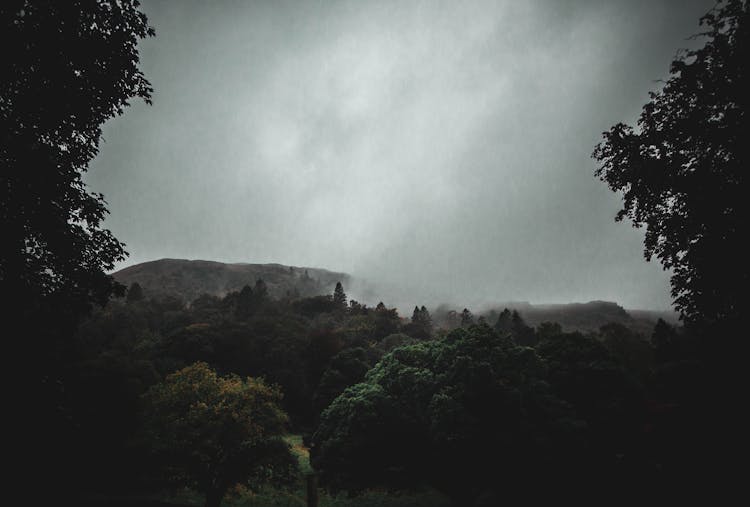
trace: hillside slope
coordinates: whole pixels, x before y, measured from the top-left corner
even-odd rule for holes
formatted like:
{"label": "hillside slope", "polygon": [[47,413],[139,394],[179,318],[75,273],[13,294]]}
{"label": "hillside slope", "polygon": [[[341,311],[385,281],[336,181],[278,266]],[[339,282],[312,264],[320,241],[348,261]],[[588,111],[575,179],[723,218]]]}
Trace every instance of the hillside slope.
{"label": "hillside slope", "polygon": [[127,286],[136,282],[142,287],[147,297],[158,297],[169,296],[178,297],[186,302],[190,302],[202,294],[206,293],[220,297],[232,291],[239,291],[245,285],[253,286],[258,279],[262,279],[266,284],[271,296],[277,298],[282,297],[289,293],[304,296],[332,293],[337,280],[345,284],[350,278],[348,274],[332,272],[324,269],[287,266],[279,264],[249,264],[243,263],[229,264],[211,261],[175,259],[161,259],[131,266],[113,273],[114,279]]}

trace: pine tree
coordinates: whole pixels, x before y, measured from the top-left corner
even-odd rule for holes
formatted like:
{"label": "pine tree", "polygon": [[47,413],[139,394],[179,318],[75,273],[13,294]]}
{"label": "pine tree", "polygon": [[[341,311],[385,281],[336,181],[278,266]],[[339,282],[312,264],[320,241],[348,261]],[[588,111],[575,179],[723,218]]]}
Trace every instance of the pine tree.
{"label": "pine tree", "polygon": [[511,313],[506,307],[500,314],[495,325],[495,330],[499,332],[504,335],[510,332],[512,328],[512,320]]}
{"label": "pine tree", "polygon": [[467,308],[464,308],[461,314],[461,327],[467,327],[473,324],[474,324],[474,320],[473,315]]}
{"label": "pine tree", "polygon": [[334,303],[338,308],[343,309],[347,308],[347,297],[340,282],[337,282],[335,288],[333,295],[333,299]]}
{"label": "pine tree", "polygon": [[415,324],[419,324],[420,323],[421,315],[420,310],[418,306],[415,306],[414,310],[412,315],[411,322]]}

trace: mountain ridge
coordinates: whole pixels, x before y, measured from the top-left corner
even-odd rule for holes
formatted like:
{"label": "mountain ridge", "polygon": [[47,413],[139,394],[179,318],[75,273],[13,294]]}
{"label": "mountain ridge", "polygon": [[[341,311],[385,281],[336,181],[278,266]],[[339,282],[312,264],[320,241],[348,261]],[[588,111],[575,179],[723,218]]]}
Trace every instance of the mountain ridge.
{"label": "mountain ridge", "polygon": [[216,261],[165,258],[132,265],[115,272],[111,275],[119,282],[127,286],[137,282],[148,297],[177,297],[188,303],[205,293],[220,297],[230,292],[241,290],[244,285],[253,286],[259,278],[266,283],[270,296],[277,298],[288,295],[309,296],[332,292],[337,282],[347,283],[351,277],[345,273],[335,272],[320,268],[290,266],[277,263],[224,263]]}
{"label": "mountain ridge", "polygon": [[[230,292],[241,290],[244,285],[253,286],[259,278],[266,283],[270,295],[275,298],[286,297],[306,297],[332,293],[336,283],[341,282],[347,291],[353,283],[362,284],[349,274],[321,268],[291,266],[278,263],[225,263],[217,261],[164,258],[132,265],[117,271],[113,275],[117,281],[127,286],[137,282],[142,288],[146,297],[176,297],[188,303],[204,294],[222,297]],[[644,335],[649,335],[656,321],[661,318],[673,324],[677,323],[676,313],[671,312],[644,310],[628,310],[614,302],[599,300],[586,302],[533,304],[525,301],[489,304],[477,315],[484,315],[490,322],[504,308],[518,311],[529,325],[535,326],[546,321],[560,323],[565,330],[594,331],[603,325],[614,322],[624,325]],[[433,309],[438,314],[459,309],[443,303]],[[388,294],[372,295],[388,303]],[[408,313],[405,309],[401,316],[408,317]]]}

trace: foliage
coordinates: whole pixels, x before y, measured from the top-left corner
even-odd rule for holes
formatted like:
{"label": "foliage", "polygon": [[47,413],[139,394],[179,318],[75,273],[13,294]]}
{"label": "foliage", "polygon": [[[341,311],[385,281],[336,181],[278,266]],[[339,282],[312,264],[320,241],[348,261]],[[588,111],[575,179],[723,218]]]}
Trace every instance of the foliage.
{"label": "foliage", "polygon": [[597,455],[596,462],[600,472],[611,469],[624,459],[631,460],[637,458],[639,433],[644,414],[643,388],[635,378],[598,338],[584,336],[579,333],[563,333],[541,341],[536,350],[549,367],[549,381],[556,394],[572,404],[578,415],[586,420],[588,425],[588,434],[592,441],[592,452]]}
{"label": "foliage", "polygon": [[278,406],[281,396],[280,391],[258,379],[248,377],[245,381],[235,375],[220,377],[205,363],[198,362],[168,376],[164,382],[151,387],[144,397],[146,405],[146,426],[155,454],[165,461],[170,479],[178,483],[193,486],[206,495],[208,505],[218,505],[229,487],[237,483],[248,481],[254,485],[267,481],[282,482],[289,480],[296,468],[296,460],[283,438],[288,418]]}
{"label": "foliage", "polygon": [[467,327],[474,324],[474,318],[472,312],[466,308],[465,307],[461,313],[461,326],[463,327]]}
{"label": "foliage", "polygon": [[104,273],[125,257],[123,247],[101,223],[107,211],[103,196],[88,191],[81,177],[98,152],[103,122],[122,113],[132,98],[140,98],[150,103],[152,88],[138,67],[138,41],[154,34],[137,1],[56,2],[52,1],[29,2],[16,0],[2,3],[0,19],[6,71],[0,79],[0,164],[3,168],[0,184],[0,234],[3,238],[0,254],[0,281],[19,301],[19,310],[34,311],[40,297],[65,294],[64,298],[56,297],[57,304],[64,304],[75,315],[84,314],[92,303],[104,304],[115,288],[113,280]]}
{"label": "foliage", "polygon": [[[102,123],[123,113],[132,98],[150,101],[152,89],[138,67],[138,42],[154,33],[136,1],[38,1],[10,0],[0,3],[0,44],[3,49],[3,70],[0,77],[0,288],[5,296],[1,315],[5,327],[21,333],[17,339],[8,340],[8,356],[18,359],[13,377],[28,379],[11,402],[19,414],[10,433],[22,449],[10,458],[20,479],[46,482],[46,489],[62,497],[77,486],[86,469],[86,452],[79,449],[82,439],[91,438],[81,428],[84,416],[71,403],[71,378],[65,378],[75,353],[71,338],[77,325],[92,309],[106,303],[112,294],[122,294],[123,288],[105,273],[126,256],[122,244],[101,224],[107,212],[103,195],[88,191],[82,176],[99,150]],[[128,383],[116,378],[117,367],[107,380],[117,387]],[[128,419],[111,429],[117,436]]]}
{"label": "foliage", "polygon": [[403,326],[403,332],[411,337],[423,340],[431,339],[433,332],[433,324],[431,316],[429,312],[425,306],[419,307],[415,306],[411,319],[411,322]]}
{"label": "foliage", "polygon": [[675,306],[688,322],[701,322],[705,325],[723,321],[738,322],[741,298],[749,282],[743,231],[747,216],[747,154],[745,138],[748,128],[746,112],[748,81],[748,3],[743,0],[728,0],[720,3],[700,20],[706,30],[699,35],[707,40],[702,48],[681,52],[671,64],[670,77],[661,90],[650,94],[650,101],[644,106],[636,128],[619,123],[603,134],[604,139],[596,148],[592,156],[602,164],[595,172],[612,190],[623,192],[624,204],[615,219],[629,218],[635,227],[646,226],[644,254],[648,260],[655,256],[665,268],[672,270],[671,285]]}
{"label": "foliage", "polygon": [[518,347],[486,326],[453,331],[446,339],[399,348],[387,355],[368,373],[364,382],[351,387],[335,400],[323,414],[318,429],[313,438],[313,465],[322,473],[322,480],[336,488],[359,489],[375,485],[401,488],[425,482],[446,493],[456,505],[470,505],[500,475],[511,481],[519,480],[536,471],[559,465],[567,451],[571,453],[582,425],[563,402],[553,395],[544,381],[544,366],[532,350]]}
{"label": "foliage", "polygon": [[361,382],[375,362],[373,357],[368,357],[367,351],[361,348],[348,348],[338,353],[331,359],[328,367],[322,376],[313,397],[313,403],[316,414],[320,414],[330,403],[348,387]]}

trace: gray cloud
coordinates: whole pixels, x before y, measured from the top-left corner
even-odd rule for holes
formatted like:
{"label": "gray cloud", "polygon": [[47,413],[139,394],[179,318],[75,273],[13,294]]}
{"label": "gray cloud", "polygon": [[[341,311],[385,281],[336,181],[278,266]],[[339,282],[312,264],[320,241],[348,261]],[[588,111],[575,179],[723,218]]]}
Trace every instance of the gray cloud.
{"label": "gray cloud", "polygon": [[143,4],[158,36],[142,44],[142,65],[156,90],[153,107],[135,103],[125,115],[104,126],[105,143],[86,180],[93,190],[105,193],[112,213],[106,223],[132,254],[125,265],[163,257],[198,258],[232,262],[276,262],[338,269],[377,283],[384,297],[403,305],[451,300],[463,304],[513,300],[544,302],[614,300],[633,308],[665,308],[669,306],[668,273],[642,258],[642,232],[612,221],[620,199],[594,178],[590,154],[602,131],[617,121],[633,121],[679,47],[698,29],[697,20],[713,3],[706,1],[676,2],[220,2],[154,1]]}

